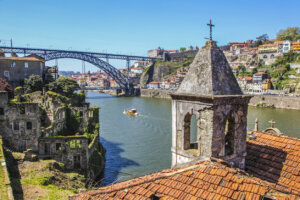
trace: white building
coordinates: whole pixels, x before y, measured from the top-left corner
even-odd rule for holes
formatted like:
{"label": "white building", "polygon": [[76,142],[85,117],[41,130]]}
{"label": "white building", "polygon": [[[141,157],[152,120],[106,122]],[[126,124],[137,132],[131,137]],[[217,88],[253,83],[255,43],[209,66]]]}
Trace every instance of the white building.
{"label": "white building", "polygon": [[290,51],[291,47],[291,42],[289,40],[285,40],[283,44],[282,52],[284,53],[288,53]]}
{"label": "white building", "polygon": [[148,89],[159,89],[161,84],[161,82],[153,82],[155,81],[151,82],[148,84]]}
{"label": "white building", "polygon": [[130,71],[133,73],[138,74],[142,74],[144,70],[142,67],[134,67],[133,69],[132,67]]}
{"label": "white building", "polygon": [[296,69],[296,73],[300,73],[300,63],[290,63],[290,68],[292,69]]}

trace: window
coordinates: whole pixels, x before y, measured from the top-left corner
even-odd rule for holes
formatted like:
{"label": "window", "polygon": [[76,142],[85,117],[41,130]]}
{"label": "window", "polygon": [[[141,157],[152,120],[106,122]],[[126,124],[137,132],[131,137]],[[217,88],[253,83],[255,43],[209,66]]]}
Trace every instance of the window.
{"label": "window", "polygon": [[9,79],[10,76],[9,71],[4,71],[4,77]]}
{"label": "window", "polygon": [[56,151],[61,151],[61,143],[56,143]]}
{"label": "window", "polygon": [[27,122],[26,124],[27,130],[31,130],[32,128],[32,122]]}
{"label": "window", "polygon": [[0,115],[4,115],[4,108],[0,107]]}
{"label": "window", "polygon": [[20,114],[25,114],[25,106],[24,105],[20,105],[19,110]]}
{"label": "window", "polygon": [[74,165],[75,170],[77,168],[81,168],[80,160],[80,156],[75,156],[73,157]]}
{"label": "window", "polygon": [[28,62],[25,62],[24,65],[25,68],[29,68],[29,66]]}
{"label": "window", "polygon": [[84,116],[83,115],[83,111],[80,111],[80,117]]}
{"label": "window", "polygon": [[197,134],[197,123],[196,116],[191,114],[187,113],[184,120],[184,150],[193,149],[198,149]]}
{"label": "window", "polygon": [[16,67],[16,62],[12,62],[11,67],[14,68]]}
{"label": "window", "polygon": [[14,131],[15,130],[19,130],[19,122],[18,121],[14,121],[13,124]]}

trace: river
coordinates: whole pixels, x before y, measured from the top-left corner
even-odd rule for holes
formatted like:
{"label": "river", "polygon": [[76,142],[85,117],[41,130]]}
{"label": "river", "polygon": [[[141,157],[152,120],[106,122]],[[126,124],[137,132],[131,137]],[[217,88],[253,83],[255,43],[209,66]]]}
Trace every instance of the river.
{"label": "river", "polygon": [[[106,185],[130,179],[165,169],[170,168],[171,164],[171,101],[166,99],[145,98],[137,97],[113,97],[109,95],[92,92],[87,92],[87,101],[93,105],[100,106],[100,141],[106,149],[106,162],[104,180],[104,185]],[[278,109],[249,107],[248,116],[248,128],[254,128],[255,117],[259,119],[259,130],[261,130],[271,126],[268,122],[272,119],[276,122],[275,127],[280,129],[284,134],[295,137],[300,137],[300,110],[292,110]],[[136,117],[132,117],[123,114],[123,110],[129,108],[136,107],[141,115]]]}

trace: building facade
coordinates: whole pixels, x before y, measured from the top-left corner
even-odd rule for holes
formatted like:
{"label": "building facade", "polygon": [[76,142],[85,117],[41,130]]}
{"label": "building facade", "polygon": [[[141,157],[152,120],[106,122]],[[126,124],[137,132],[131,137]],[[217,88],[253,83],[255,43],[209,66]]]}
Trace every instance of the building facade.
{"label": "building facade", "polygon": [[36,56],[29,56],[27,57],[0,57],[0,78],[4,78],[8,80],[12,85],[16,86],[23,82],[25,78],[27,78],[32,75],[38,75],[42,77],[43,77],[44,74],[46,69],[45,68],[45,64],[44,60],[40,57]]}

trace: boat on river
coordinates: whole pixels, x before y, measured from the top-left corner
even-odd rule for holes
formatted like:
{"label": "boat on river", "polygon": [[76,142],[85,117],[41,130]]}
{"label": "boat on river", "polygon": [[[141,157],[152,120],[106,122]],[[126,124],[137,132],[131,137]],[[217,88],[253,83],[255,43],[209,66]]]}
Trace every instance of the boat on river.
{"label": "boat on river", "polygon": [[132,109],[124,110],[124,112],[122,113],[127,114],[133,116],[139,115],[138,114],[137,109],[133,108]]}

